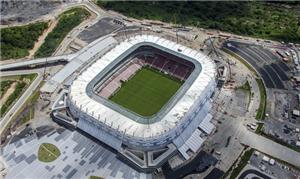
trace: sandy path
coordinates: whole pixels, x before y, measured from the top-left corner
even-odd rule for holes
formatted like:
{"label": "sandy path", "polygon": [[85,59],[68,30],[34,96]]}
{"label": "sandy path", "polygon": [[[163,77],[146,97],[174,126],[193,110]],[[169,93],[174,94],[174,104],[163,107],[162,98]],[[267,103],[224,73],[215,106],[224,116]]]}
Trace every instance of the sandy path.
{"label": "sandy path", "polygon": [[29,52],[29,56],[28,54],[27,58],[31,58],[33,57],[35,53],[43,43],[45,40],[45,39],[47,36],[54,28],[57,24],[59,22],[55,19],[54,19],[49,22],[49,26],[38,39],[37,42],[35,42],[33,49],[32,48]]}
{"label": "sandy path", "polygon": [[17,82],[13,82],[7,90],[0,100],[0,104],[1,108],[4,103],[13,92],[14,92]]}

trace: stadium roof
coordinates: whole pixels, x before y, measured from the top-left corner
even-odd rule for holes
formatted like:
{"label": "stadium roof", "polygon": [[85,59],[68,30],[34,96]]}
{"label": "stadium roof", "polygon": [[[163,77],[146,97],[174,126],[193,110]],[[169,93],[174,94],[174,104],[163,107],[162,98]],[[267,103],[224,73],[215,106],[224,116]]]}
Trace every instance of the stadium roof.
{"label": "stadium roof", "polygon": [[[185,114],[193,105],[196,99],[206,96],[206,90],[209,84],[214,80],[216,72],[214,62],[206,56],[192,49],[159,37],[147,35],[142,35],[140,36],[136,36],[126,40],[118,45],[96,61],[74,80],[71,86],[69,95],[72,102],[85,113],[89,115],[110,127],[115,129],[128,136],[144,139],[149,138],[154,138],[164,134],[177,126],[177,125],[183,118]],[[132,47],[144,42],[152,43],[171,50],[175,53],[182,54],[191,58],[197,61],[201,64],[201,72],[187,90],[172,108],[163,116],[161,120],[151,124],[143,124],[129,118],[113,109],[108,107],[89,97],[86,91],[88,85],[102,70],[113,62],[113,61]]]}

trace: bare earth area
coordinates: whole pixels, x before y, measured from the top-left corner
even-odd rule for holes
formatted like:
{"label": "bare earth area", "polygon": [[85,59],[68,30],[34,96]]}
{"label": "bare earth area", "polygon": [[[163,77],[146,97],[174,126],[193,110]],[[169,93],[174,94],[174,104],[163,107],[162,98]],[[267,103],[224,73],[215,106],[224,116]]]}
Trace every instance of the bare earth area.
{"label": "bare earth area", "polygon": [[50,32],[54,29],[58,22],[56,19],[54,19],[49,22],[49,26],[38,39],[37,43],[36,41],[33,48],[34,49],[32,49],[29,51],[29,55],[26,57],[30,59],[33,58],[33,57],[35,53],[43,43],[44,43],[45,39]]}

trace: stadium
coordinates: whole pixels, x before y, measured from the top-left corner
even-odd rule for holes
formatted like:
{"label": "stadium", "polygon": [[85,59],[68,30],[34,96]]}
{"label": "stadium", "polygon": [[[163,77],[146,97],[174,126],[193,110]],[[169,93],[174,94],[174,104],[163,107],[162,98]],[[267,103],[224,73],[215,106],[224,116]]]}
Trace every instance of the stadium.
{"label": "stadium", "polygon": [[155,170],[172,158],[176,157],[187,160],[193,157],[200,149],[207,136],[213,131],[214,125],[210,122],[213,116],[209,113],[211,108],[211,97],[216,86],[216,72],[214,62],[206,56],[192,49],[160,37],[149,35],[137,35],[121,42],[105,54],[97,59],[83,70],[73,81],[70,86],[66,100],[67,105],[72,117],[78,120],[77,127],[114,149],[123,157],[132,164],[143,171],[148,172]]}

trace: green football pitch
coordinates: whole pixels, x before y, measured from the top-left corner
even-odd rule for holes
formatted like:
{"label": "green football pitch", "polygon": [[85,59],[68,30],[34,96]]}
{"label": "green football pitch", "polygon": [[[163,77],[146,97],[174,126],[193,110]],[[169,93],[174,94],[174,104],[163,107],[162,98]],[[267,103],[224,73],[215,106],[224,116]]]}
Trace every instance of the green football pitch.
{"label": "green football pitch", "polygon": [[145,67],[139,71],[130,79],[126,82],[123,83],[121,88],[112,96],[108,99],[134,112],[143,116],[150,116],[158,112],[167,101],[173,96],[183,83],[178,80],[174,79],[167,75],[161,73],[153,69]]}

